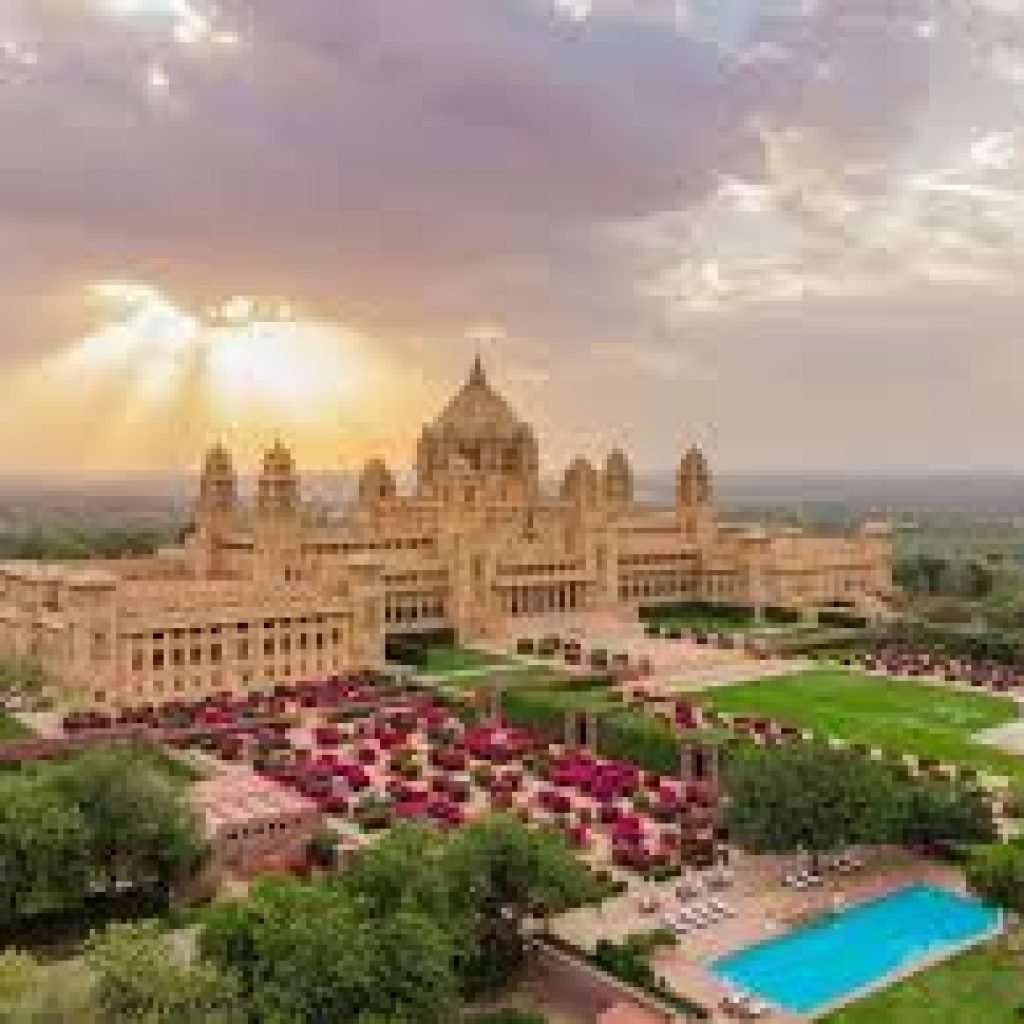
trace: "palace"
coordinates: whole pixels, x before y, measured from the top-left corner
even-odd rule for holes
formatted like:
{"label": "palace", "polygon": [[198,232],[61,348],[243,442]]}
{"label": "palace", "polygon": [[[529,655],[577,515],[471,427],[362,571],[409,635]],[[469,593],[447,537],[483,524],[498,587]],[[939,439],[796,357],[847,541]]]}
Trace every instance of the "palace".
{"label": "palace", "polygon": [[265,454],[252,504],[243,505],[231,456],[221,445],[208,452],[202,469],[192,528],[183,545],[146,557],[72,565],[16,562],[0,566],[0,648],[39,657],[81,703],[119,704],[170,699],[320,677],[382,663],[388,636],[452,630],[463,642],[511,632],[520,618],[594,612],[635,616],[641,606],[698,602],[810,610],[830,606],[872,610],[890,585],[890,540],[887,526],[869,523],[842,537],[813,536],[796,529],[729,524],[718,519],[708,464],[700,451],[692,447],[679,462],[674,505],[654,506],[637,501],[630,461],[616,450],[598,467],[579,457],[567,468],[557,495],[541,488],[537,437],[489,382],[478,358],[466,382],[419,438],[413,493],[401,493],[391,469],[374,459],[361,472],[357,496],[340,517],[330,518],[303,502],[295,461],[280,443]]}

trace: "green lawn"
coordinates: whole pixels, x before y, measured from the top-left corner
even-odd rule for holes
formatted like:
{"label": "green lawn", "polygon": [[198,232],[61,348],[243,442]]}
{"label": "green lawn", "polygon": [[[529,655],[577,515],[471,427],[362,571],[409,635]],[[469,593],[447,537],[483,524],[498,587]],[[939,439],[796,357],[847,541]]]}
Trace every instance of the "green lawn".
{"label": "green lawn", "polygon": [[828,735],[897,752],[933,758],[1024,780],[1024,759],[996,750],[972,740],[973,733],[1014,720],[1018,710],[1011,699],[989,694],[963,692],[921,682],[884,679],[837,669],[826,669],[728,686],[701,694],[700,699],[709,706],[725,712],[759,714]]}
{"label": "green lawn", "polygon": [[1024,1018],[1017,1010],[1024,1005],[1024,952],[1014,954],[1002,943],[994,942],[969,951],[825,1018],[826,1024],[1015,1024]]}
{"label": "green lawn", "polygon": [[486,671],[486,669],[515,667],[517,663],[502,657],[462,647],[436,647],[428,650],[423,672],[434,675],[442,675],[478,671]]}
{"label": "green lawn", "polygon": [[544,688],[549,687],[556,690],[562,687],[567,677],[547,666],[518,663],[491,665],[492,671],[483,670],[464,674],[452,673],[444,678],[444,685],[460,690],[476,690],[487,689],[496,675],[500,675],[503,681],[511,687],[534,688]]}

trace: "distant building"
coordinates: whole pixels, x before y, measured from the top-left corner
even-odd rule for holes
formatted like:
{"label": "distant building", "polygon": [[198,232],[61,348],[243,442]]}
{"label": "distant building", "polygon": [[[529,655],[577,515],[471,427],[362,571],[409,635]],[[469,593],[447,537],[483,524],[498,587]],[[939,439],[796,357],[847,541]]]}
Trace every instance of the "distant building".
{"label": "distant building", "polygon": [[614,450],[599,467],[580,457],[571,462],[556,496],[541,490],[537,437],[490,384],[478,359],[465,383],[418,441],[414,493],[400,494],[393,471],[377,458],[363,468],[356,500],[333,522],[304,504],[293,456],[279,443],[266,453],[252,506],[242,507],[231,455],[219,445],[208,453],[202,470],[193,531],[183,545],[151,557],[73,565],[16,563],[0,566],[0,647],[37,655],[86,703],[118,704],[172,699],[320,677],[382,662],[386,636],[452,629],[462,641],[486,638],[532,616],[597,611],[634,615],[640,606],[689,602],[810,609],[831,605],[871,610],[890,586],[890,535],[883,524],[866,524],[846,536],[824,537],[794,529],[720,523],[708,463],[696,447],[685,452],[678,466],[675,503],[666,507],[641,504],[634,496],[633,472],[626,454]]}

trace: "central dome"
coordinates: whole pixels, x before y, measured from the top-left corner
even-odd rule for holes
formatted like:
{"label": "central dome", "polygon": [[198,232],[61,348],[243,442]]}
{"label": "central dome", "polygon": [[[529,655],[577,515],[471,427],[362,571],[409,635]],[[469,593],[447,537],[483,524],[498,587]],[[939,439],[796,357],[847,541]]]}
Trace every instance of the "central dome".
{"label": "central dome", "polygon": [[479,356],[477,356],[468,379],[454,396],[429,429],[462,440],[474,440],[486,437],[518,438],[530,433],[529,427],[519,418],[504,397],[494,390],[488,381]]}
{"label": "central dome", "polygon": [[423,429],[417,450],[417,468],[420,495],[431,496],[454,494],[454,478],[470,473],[480,477],[474,487],[476,493],[487,492],[497,503],[521,502],[536,493],[539,484],[537,443],[532,429],[514,411],[507,401],[490,385],[478,355],[467,379],[434,422]]}

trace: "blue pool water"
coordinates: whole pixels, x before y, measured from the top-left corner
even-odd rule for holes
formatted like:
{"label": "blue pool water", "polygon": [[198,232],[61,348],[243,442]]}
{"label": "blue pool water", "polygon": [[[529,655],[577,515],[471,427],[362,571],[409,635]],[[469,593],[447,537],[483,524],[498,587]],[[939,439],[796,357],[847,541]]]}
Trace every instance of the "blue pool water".
{"label": "blue pool water", "polygon": [[988,933],[998,922],[998,912],[978,902],[937,887],[917,884],[835,914],[779,938],[752,946],[712,963],[713,972],[742,991],[753,994],[784,1009],[801,1014],[813,1013],[893,975],[913,968],[914,964]]}

